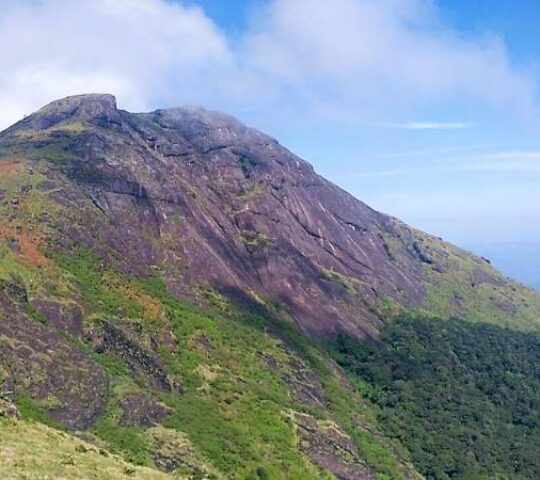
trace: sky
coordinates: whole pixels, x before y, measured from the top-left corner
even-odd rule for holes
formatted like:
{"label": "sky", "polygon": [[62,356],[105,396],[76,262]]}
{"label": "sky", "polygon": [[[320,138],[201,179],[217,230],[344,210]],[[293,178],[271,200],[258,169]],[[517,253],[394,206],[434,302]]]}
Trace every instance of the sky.
{"label": "sky", "polygon": [[120,107],[134,112],[192,104],[225,111],[270,134],[314,165],[317,171],[373,207],[465,247],[509,243],[540,243],[540,64],[540,3],[536,0],[331,0],[86,0],[1,0],[0,23],[0,129],[58,97],[89,92],[106,92],[116,95]]}

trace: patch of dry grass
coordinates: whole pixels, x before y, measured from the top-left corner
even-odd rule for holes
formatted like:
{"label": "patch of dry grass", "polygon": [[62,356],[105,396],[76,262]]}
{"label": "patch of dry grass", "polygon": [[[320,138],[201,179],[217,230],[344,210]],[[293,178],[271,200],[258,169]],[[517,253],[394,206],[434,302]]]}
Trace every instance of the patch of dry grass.
{"label": "patch of dry grass", "polygon": [[4,480],[14,480],[25,479],[29,480],[60,479],[80,480],[99,479],[116,479],[165,480],[173,477],[152,469],[135,466],[126,462],[119,457],[80,440],[66,433],[54,430],[41,424],[31,422],[2,419],[0,423],[0,477]]}

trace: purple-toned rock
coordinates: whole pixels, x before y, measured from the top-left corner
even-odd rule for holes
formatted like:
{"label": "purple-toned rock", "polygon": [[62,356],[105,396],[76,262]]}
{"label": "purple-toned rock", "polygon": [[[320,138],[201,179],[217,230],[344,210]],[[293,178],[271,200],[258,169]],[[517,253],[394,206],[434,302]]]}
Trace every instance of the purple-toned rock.
{"label": "purple-toned rock", "polygon": [[57,330],[75,337],[81,337],[83,333],[83,317],[81,309],[78,305],[71,303],[61,303],[50,300],[36,300],[34,304],[35,309],[46,319],[47,323]]}
{"label": "purple-toned rock", "polygon": [[24,392],[43,406],[55,420],[73,429],[89,428],[104,410],[108,396],[108,377],[103,368],[94,361],[92,357],[72,344],[61,334],[29,318],[22,307],[14,302],[5,291],[0,289],[0,310],[4,316],[4,320],[0,321],[0,345],[3,361],[9,359],[9,383],[16,389],[15,393]]}
{"label": "purple-toned rock", "polygon": [[145,393],[139,392],[127,393],[120,401],[121,416],[120,420],[121,424],[126,425],[149,427],[158,423],[171,413],[171,409],[162,403],[155,400]]}
{"label": "purple-toned rock", "polygon": [[[487,305],[478,286],[511,290],[510,283],[484,261],[376,211],[317,174],[311,166],[266,135],[244,125],[230,116],[197,108],[181,108],[136,114],[118,110],[113,96],[93,94],[59,99],[0,134],[0,146],[4,143],[14,150],[33,151],[37,159],[56,151],[63,161],[53,158],[48,163],[44,188],[55,187],[48,195],[71,220],[48,217],[54,226],[51,243],[64,252],[83,244],[100,258],[100,263],[131,275],[146,276],[157,274],[165,280],[168,292],[191,301],[203,302],[200,285],[232,302],[260,310],[277,308],[291,316],[303,331],[313,336],[331,336],[343,332],[359,337],[375,335],[391,311],[431,308],[435,314],[466,316],[481,303],[483,310],[474,313],[483,322],[513,312],[528,315],[527,321],[538,322],[536,313],[497,302]],[[458,300],[453,285],[457,282],[469,285]],[[434,287],[441,301],[428,298]],[[56,312],[50,312],[54,323],[63,316]],[[35,138],[27,134],[37,129],[43,131]],[[509,303],[524,304],[515,296]],[[18,200],[12,199],[13,208],[19,207]]]}

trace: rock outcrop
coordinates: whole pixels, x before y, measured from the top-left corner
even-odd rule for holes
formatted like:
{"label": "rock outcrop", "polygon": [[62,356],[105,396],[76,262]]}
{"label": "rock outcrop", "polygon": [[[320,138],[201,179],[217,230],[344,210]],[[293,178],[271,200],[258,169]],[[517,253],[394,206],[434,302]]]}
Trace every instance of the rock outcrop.
{"label": "rock outcrop", "polygon": [[[143,275],[159,272],[175,295],[193,299],[198,287],[210,288],[232,297],[246,297],[283,306],[306,333],[321,336],[345,332],[359,337],[376,334],[389,306],[405,309],[431,307],[430,294],[436,284],[438,297],[444,297],[446,311],[457,316],[467,313],[468,306],[482,302],[481,309],[476,308],[480,320],[489,321],[493,317],[510,313],[507,302],[491,302],[475,280],[461,300],[456,300],[452,276],[461,280],[489,278],[492,288],[505,288],[509,303],[520,303],[525,298],[512,293],[510,283],[483,261],[375,211],[315,173],[312,167],[271,138],[225,115],[200,109],[174,109],[134,115],[117,109],[115,99],[108,95],[87,95],[58,100],[0,134],[1,150],[43,162],[47,185],[55,185],[51,197],[62,208],[73,213],[69,223],[54,225],[62,242],[83,243],[122,270]],[[514,315],[529,315],[519,308]]]}

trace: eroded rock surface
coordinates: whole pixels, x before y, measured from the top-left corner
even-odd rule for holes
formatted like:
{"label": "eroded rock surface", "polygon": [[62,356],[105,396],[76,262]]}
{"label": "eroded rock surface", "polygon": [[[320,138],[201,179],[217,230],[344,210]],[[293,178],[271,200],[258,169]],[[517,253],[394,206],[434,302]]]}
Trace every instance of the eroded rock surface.
{"label": "eroded rock surface", "polygon": [[0,339],[1,367],[7,375],[6,382],[15,393],[27,393],[41,406],[47,410],[53,418],[71,428],[88,428],[104,410],[108,396],[108,381],[106,373],[88,354],[70,344],[62,335],[28,317],[20,306],[14,303],[5,293],[0,290]]}
{"label": "eroded rock surface", "polygon": [[361,458],[353,441],[333,424],[320,424],[313,417],[303,414],[294,414],[293,418],[296,426],[300,449],[308,456],[313,463],[329,471],[341,480],[373,480],[377,478]]}
{"label": "eroded rock surface", "polygon": [[41,314],[52,327],[64,333],[70,334],[75,337],[81,337],[83,333],[83,315],[80,307],[73,303],[61,303],[53,300],[45,299],[38,299],[34,304],[35,309]]}
{"label": "eroded rock surface", "polygon": [[166,472],[183,474],[188,476],[188,478],[215,479],[222,479],[222,475],[209,465],[195,448],[187,436],[181,432],[161,427],[156,427],[148,431],[153,446],[152,448],[154,460],[159,469]]}
{"label": "eroded rock surface", "polygon": [[20,413],[15,403],[4,396],[0,395],[0,417],[6,417],[15,420],[20,420]]}
{"label": "eroded rock surface", "polygon": [[95,351],[100,353],[109,351],[119,355],[131,369],[134,375],[147,382],[154,388],[164,391],[169,391],[178,390],[179,386],[170,380],[168,373],[157,354],[151,350],[142,345],[139,338],[129,325],[127,325],[108,320],[104,320],[99,322],[98,326],[89,333],[89,338],[93,343]]}
{"label": "eroded rock surface", "polygon": [[320,380],[317,376],[303,361],[296,357],[291,356],[286,364],[281,364],[278,360],[268,353],[260,352],[258,357],[272,370],[277,372],[289,390],[291,397],[298,403],[318,408],[326,408],[324,397],[324,389]]}
{"label": "eroded rock surface", "polygon": [[[32,158],[48,161],[47,184],[56,186],[51,195],[66,211],[77,212],[67,222],[54,225],[63,247],[83,242],[107,262],[129,273],[148,275],[160,271],[172,293],[191,299],[196,298],[193,286],[204,285],[221,292],[239,291],[267,298],[284,306],[307,334],[321,336],[345,332],[359,337],[376,334],[384,315],[380,307],[392,303],[405,308],[424,306],[428,286],[435,280],[449,283],[453,274],[465,264],[452,260],[456,255],[441,242],[374,210],[315,173],[312,167],[273,139],[224,114],[198,109],[174,109],[134,115],[117,109],[114,98],[108,95],[87,95],[58,100],[0,134],[0,146],[13,154],[30,151]],[[471,279],[493,285],[508,283],[481,259],[469,255],[460,277]],[[450,289],[438,291],[452,303],[455,312],[468,311]],[[492,309],[506,315],[510,310],[506,305],[491,304],[483,315],[488,317]],[[477,301],[480,293],[471,288],[465,299],[469,305]]]}
{"label": "eroded rock surface", "polygon": [[[84,223],[66,228],[62,235],[94,246],[94,237],[122,255],[124,269],[147,275],[156,267],[162,271],[171,289],[181,295],[191,296],[189,285],[205,283],[218,290],[237,288],[247,292],[253,289],[282,302],[293,314],[303,329],[314,334],[332,333],[343,329],[362,336],[367,323],[378,324],[379,318],[366,306],[377,301],[377,292],[384,292],[402,303],[417,305],[422,299],[421,271],[417,266],[405,272],[393,265],[384,248],[380,231],[388,228],[387,219],[317,175],[309,164],[294,155],[269,137],[245,126],[228,116],[199,109],[176,109],[143,114],[132,114],[117,110],[111,97],[88,96],[63,100],[52,104],[6,132],[0,138],[0,142],[16,144],[22,131],[36,131],[42,143],[36,148],[61,148],[70,158],[51,164],[50,179],[62,187],[56,199],[65,206],[83,213]],[[351,279],[350,290],[326,275],[329,270]],[[73,125],[81,123],[88,126],[73,134]]]}
{"label": "eroded rock surface", "polygon": [[148,427],[157,424],[171,413],[171,409],[162,403],[157,401],[144,392],[134,392],[124,395],[120,401],[120,408],[122,412],[120,420],[121,424],[128,425]]}

